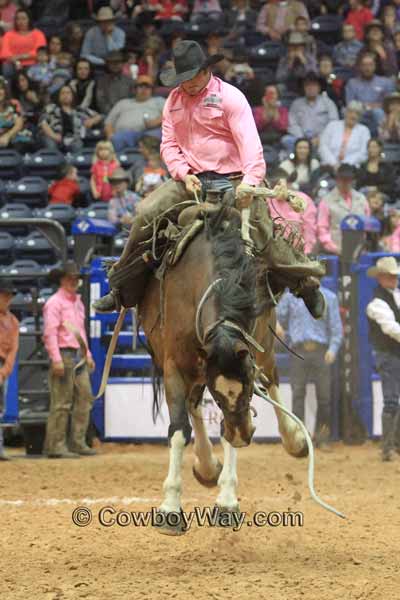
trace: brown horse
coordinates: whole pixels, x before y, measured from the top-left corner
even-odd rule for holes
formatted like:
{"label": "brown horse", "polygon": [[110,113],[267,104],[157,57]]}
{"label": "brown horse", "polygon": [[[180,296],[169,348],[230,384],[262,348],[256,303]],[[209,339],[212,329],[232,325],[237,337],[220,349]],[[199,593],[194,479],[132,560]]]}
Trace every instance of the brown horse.
{"label": "brown horse", "polygon": [[[236,448],[250,444],[254,430],[250,405],[256,373],[256,366],[261,367],[271,383],[269,391],[271,397],[279,403],[278,381],[273,348],[273,337],[267,325],[275,325],[275,313],[266,293],[265,268],[261,268],[258,260],[249,254],[241,237],[240,215],[232,209],[224,207],[205,219],[204,229],[193,241],[178,264],[165,274],[163,294],[160,294],[160,282],[154,277],[150,282],[139,308],[139,318],[148,339],[156,365],[162,370],[170,418],[168,436],[170,452],[169,472],[163,486],[164,498],[160,510],[166,513],[181,511],[181,467],[184,447],[189,444],[193,425],[195,437],[193,473],[199,482],[208,487],[219,485],[220,491],[216,503],[222,511],[238,511],[236,464]],[[221,439],[224,450],[224,466],[215,457],[202,418],[200,403],[206,385],[222,412]],[[286,451],[297,457],[307,455],[306,441],[299,426],[277,409],[279,429]],[[172,534],[182,533],[182,527],[160,530]]]}

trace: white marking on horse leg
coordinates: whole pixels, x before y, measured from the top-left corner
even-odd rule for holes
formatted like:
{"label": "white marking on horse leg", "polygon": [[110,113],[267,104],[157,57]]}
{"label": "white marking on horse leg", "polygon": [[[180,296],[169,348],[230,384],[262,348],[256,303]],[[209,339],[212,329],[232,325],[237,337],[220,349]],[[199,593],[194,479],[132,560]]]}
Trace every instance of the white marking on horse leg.
{"label": "white marking on horse leg", "polygon": [[[274,408],[278,421],[279,429],[284,447],[289,454],[296,456],[300,454],[304,449],[306,442],[303,432],[297,423],[282,411],[275,407]],[[278,386],[273,385],[269,390],[270,397],[283,406],[285,406],[281,398]]]}
{"label": "white marking on horse leg", "polygon": [[181,498],[182,486],[181,471],[185,441],[183,433],[181,430],[176,430],[172,436],[170,441],[169,458],[169,469],[167,477],[164,482],[163,486],[164,496],[164,500],[159,509],[165,512],[179,512],[181,509]]}
{"label": "white marking on horse leg", "polygon": [[232,510],[238,510],[237,487],[238,482],[236,469],[237,457],[237,450],[228,442],[223,438],[220,439],[224,450],[224,460],[223,469],[218,480],[218,484],[220,488],[220,492],[217,498],[216,502],[219,507]]}
{"label": "white marking on horse leg", "polygon": [[194,448],[195,458],[194,465],[197,472],[205,479],[210,480],[215,477],[218,465],[218,460],[213,453],[213,446],[208,436],[203,417],[201,405],[196,408],[192,407],[190,414],[195,436]]}

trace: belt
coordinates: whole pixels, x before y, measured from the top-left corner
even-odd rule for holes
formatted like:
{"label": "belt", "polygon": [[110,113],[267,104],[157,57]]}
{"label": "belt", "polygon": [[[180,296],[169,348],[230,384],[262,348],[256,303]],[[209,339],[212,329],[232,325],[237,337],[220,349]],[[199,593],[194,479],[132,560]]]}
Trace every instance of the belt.
{"label": "belt", "polygon": [[60,352],[66,354],[72,355],[75,356],[79,353],[80,353],[80,349],[78,348],[64,347],[66,348],[60,348]]}
{"label": "belt", "polygon": [[211,171],[207,171],[205,172],[197,173],[196,176],[201,177],[206,177],[211,180],[216,179],[224,178],[231,179],[235,179],[243,177],[243,175],[241,172],[223,173],[218,173]]}
{"label": "belt", "polygon": [[328,344],[323,344],[313,341],[307,341],[303,343],[298,345],[297,348],[306,352],[313,352],[319,349],[326,348]]}

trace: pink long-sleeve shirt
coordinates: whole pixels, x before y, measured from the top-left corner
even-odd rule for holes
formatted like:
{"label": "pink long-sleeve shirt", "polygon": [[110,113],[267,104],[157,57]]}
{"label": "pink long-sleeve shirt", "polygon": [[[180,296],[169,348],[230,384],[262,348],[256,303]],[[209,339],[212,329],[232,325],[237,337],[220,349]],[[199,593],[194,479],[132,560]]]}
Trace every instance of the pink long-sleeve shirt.
{"label": "pink long-sleeve shirt", "polygon": [[85,328],[85,309],[81,297],[77,294],[72,294],[61,288],[54,295],[49,298],[45,305],[43,310],[44,322],[44,333],[43,337],[46,349],[52,362],[62,362],[62,358],[60,349],[65,348],[72,348],[79,349],[79,342],[71,331],[69,331],[65,324],[67,322],[77,328],[88,349],[88,356],[91,356],[88,344]]}
{"label": "pink long-sleeve shirt", "polygon": [[268,204],[271,217],[277,224],[284,224],[284,220],[295,224],[298,228],[303,237],[305,245],[304,250],[306,254],[311,253],[316,243],[317,235],[317,209],[312,200],[309,196],[302,192],[295,192],[306,201],[306,210],[302,213],[295,212],[286,200],[269,199]]}
{"label": "pink long-sleeve shirt", "polygon": [[[331,224],[330,209],[327,203],[323,200],[319,203],[317,223],[318,235],[319,240],[325,251],[335,254],[339,254],[340,252],[339,246],[333,241],[332,237]],[[350,193],[344,199],[350,211],[352,207],[352,198]],[[366,202],[364,213],[365,216],[370,216],[370,211],[369,206]]]}
{"label": "pink long-sleeve shirt", "polygon": [[173,89],[165,104],[163,112],[161,154],[168,169],[174,179],[181,180],[189,173],[196,174],[207,171],[213,171],[220,174],[242,172],[243,182],[252,185],[259,185],[264,178],[266,170],[262,147],[251,109],[244,95],[238,89],[212,75],[209,82],[199,95],[190,96],[180,87]]}

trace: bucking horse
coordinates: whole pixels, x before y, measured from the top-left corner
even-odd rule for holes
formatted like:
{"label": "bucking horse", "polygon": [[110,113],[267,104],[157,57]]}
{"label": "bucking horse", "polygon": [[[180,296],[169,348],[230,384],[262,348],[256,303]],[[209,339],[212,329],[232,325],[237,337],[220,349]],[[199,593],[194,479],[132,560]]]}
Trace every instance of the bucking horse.
{"label": "bucking horse", "polygon": [[[179,216],[179,224],[195,232],[176,264],[168,267],[165,260],[161,276],[150,276],[137,307],[137,319],[145,333],[154,363],[162,374],[170,421],[168,433],[169,451],[169,470],[163,485],[163,500],[159,509],[167,518],[170,513],[181,514],[182,479],[181,474],[184,449],[191,441],[192,429],[194,433],[194,452],[193,475],[200,484],[208,488],[219,486],[216,509],[221,515],[238,512],[237,448],[249,445],[255,430],[251,403],[256,382],[261,376],[273,401],[284,448],[292,457],[305,457],[308,453],[307,434],[299,423],[283,412],[274,352],[275,303],[284,290],[269,277],[268,266],[249,247],[244,239],[241,213],[231,206],[198,204],[184,209]],[[224,454],[223,466],[215,455],[203,420],[201,402],[206,386],[222,413],[221,438]],[[159,532],[177,536],[185,531],[182,521],[172,526],[166,517]],[[173,254],[178,250],[175,244]]]}

